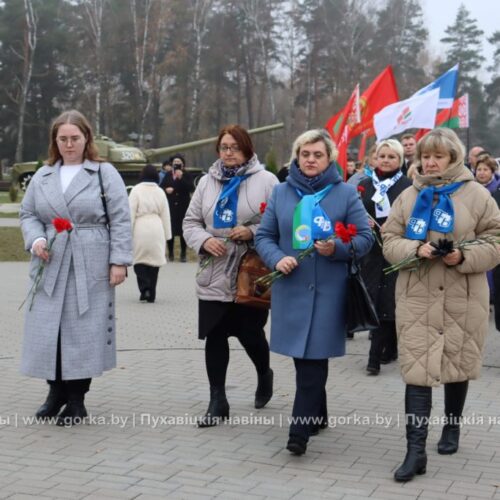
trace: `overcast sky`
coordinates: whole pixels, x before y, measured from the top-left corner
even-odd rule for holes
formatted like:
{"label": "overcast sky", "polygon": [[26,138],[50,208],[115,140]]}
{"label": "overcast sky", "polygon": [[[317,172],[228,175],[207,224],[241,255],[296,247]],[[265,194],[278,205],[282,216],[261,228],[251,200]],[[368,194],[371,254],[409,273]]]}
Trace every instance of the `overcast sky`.
{"label": "overcast sky", "polygon": [[445,56],[445,46],[439,41],[445,35],[444,30],[454,23],[459,6],[463,3],[471,15],[472,18],[477,20],[477,26],[484,31],[483,50],[483,54],[487,60],[485,66],[492,65],[493,46],[486,41],[486,38],[490,37],[493,32],[500,30],[500,0],[422,0],[421,4],[424,12],[424,19],[429,31],[431,53],[436,56]]}

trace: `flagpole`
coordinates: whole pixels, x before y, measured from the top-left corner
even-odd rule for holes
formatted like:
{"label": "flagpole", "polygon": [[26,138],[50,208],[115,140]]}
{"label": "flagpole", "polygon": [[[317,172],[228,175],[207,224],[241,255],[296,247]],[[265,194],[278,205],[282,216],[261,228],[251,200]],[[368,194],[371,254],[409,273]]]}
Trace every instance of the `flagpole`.
{"label": "flagpole", "polygon": [[470,128],[468,125],[466,135],[467,152],[466,153],[467,155],[470,149]]}

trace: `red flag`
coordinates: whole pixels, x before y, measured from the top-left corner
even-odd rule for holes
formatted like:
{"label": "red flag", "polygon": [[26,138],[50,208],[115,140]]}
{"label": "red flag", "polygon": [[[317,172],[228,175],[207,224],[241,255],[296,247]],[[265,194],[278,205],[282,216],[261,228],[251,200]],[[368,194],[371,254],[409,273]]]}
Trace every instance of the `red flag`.
{"label": "red flag", "polygon": [[373,128],[370,128],[362,133],[361,136],[361,141],[358,153],[358,159],[359,161],[363,161],[365,156],[366,156],[366,151],[367,139],[375,134]]}
{"label": "red flag", "polygon": [[359,92],[359,85],[357,85],[352,93],[348,102],[342,112],[344,116],[344,123],[342,128],[342,132],[339,137],[337,142],[338,154],[337,161],[343,170],[345,180],[346,176],[347,156],[347,150],[350,139],[350,132],[353,127],[357,125],[360,121]]}
{"label": "red flag", "polygon": [[350,133],[350,138],[356,137],[364,131],[373,127],[373,120],[374,114],[379,112],[385,107],[399,101],[397,89],[392,69],[393,68],[389,65],[377,76],[360,98],[361,118],[360,123],[353,127]]}
{"label": "red flag", "polygon": [[341,133],[343,127],[345,123],[345,108],[329,119],[324,128],[328,131],[335,143],[337,143]]}
{"label": "red flag", "polygon": [[360,120],[359,95],[359,85],[356,85],[347,103],[343,109],[329,119],[324,128],[328,131],[330,135],[337,145],[343,133],[344,126],[348,123],[358,123]]}

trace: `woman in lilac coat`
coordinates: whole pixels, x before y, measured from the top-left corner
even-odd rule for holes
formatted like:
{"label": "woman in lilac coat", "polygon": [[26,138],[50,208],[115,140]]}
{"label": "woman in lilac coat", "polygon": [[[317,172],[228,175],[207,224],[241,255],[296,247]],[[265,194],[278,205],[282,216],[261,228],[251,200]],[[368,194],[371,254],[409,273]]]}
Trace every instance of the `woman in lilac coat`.
{"label": "woman in lilac coat", "polygon": [[[343,183],[334,162],[337,153],[335,145],[324,130],[310,130],[298,137],[294,143],[289,175],[285,182],[275,187],[255,239],[257,250],[269,268],[287,275],[273,283],[272,297],[271,351],[293,357],[296,369],[296,393],[287,449],[298,456],[305,453],[309,436],[327,425],[326,393],[325,389],[328,372],[328,358],[343,356],[345,352],[346,325],[345,312],[348,263],[352,256],[352,246],[337,239],[324,241],[331,235],[336,222],[357,225],[357,235],[353,239],[357,257],[361,257],[370,250],[373,240],[366,213],[355,187]],[[301,251],[314,244],[315,251],[299,263],[297,257]],[[297,422],[300,417],[315,419],[314,425]]]}

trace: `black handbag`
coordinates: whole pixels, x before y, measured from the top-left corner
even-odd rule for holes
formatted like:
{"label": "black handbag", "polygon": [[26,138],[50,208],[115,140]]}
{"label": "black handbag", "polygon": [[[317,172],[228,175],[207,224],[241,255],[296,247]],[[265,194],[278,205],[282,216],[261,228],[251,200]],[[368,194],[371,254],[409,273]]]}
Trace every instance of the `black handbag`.
{"label": "black handbag", "polygon": [[346,309],[346,324],[348,333],[352,333],[360,331],[372,330],[378,328],[380,324],[375,307],[360,273],[360,267],[359,262],[356,257],[354,243],[351,241],[353,257],[349,265],[347,288]]}

